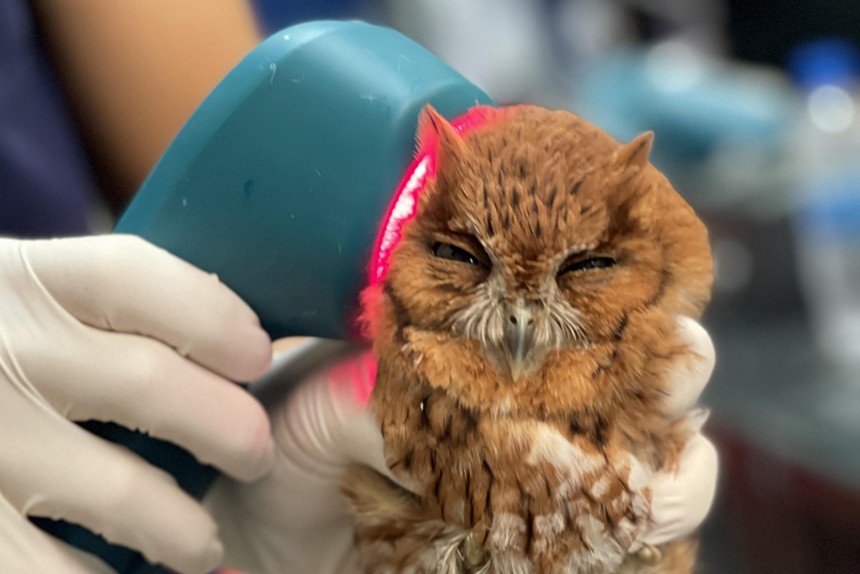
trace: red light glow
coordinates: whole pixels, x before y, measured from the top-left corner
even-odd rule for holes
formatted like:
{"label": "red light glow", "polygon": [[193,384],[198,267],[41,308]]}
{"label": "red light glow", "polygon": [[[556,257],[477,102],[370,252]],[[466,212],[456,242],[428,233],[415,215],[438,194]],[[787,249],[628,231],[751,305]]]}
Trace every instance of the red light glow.
{"label": "red light glow", "polygon": [[342,361],[331,367],[328,376],[332,386],[337,389],[333,396],[340,396],[350,392],[357,405],[364,407],[368,404],[375,384],[377,373],[377,367],[372,351],[367,351],[361,354]]}
{"label": "red light glow", "polygon": [[[388,269],[388,262],[392,252],[401,238],[403,226],[406,222],[416,215],[419,196],[436,173],[437,139],[436,134],[422,125],[418,135],[419,146],[415,158],[408,168],[400,182],[381,226],[376,242],[370,267],[370,283],[375,284],[382,280]],[[450,122],[457,133],[463,135],[475,128],[486,124],[489,120],[502,116],[501,109],[487,106],[477,106]]]}
{"label": "red light glow", "polygon": [[388,267],[387,263],[394,248],[401,238],[402,227],[405,222],[414,217],[417,209],[418,195],[426,186],[428,178],[435,174],[435,155],[426,151],[421,153],[410,166],[400,184],[388,211],[374,250],[373,262],[371,266],[371,284],[379,282],[384,276]]}

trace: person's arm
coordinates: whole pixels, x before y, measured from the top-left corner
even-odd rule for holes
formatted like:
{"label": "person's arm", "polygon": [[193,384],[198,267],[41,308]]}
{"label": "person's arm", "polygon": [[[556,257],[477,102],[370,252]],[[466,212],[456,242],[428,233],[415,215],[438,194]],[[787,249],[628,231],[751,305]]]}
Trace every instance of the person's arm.
{"label": "person's arm", "polygon": [[119,3],[114,0],[82,0],[74,2],[34,0],[33,4],[41,31],[79,121],[104,190],[116,204],[122,204],[132,196],[191,113],[224,76],[260,41],[260,33],[250,4],[245,0],[151,0]]}

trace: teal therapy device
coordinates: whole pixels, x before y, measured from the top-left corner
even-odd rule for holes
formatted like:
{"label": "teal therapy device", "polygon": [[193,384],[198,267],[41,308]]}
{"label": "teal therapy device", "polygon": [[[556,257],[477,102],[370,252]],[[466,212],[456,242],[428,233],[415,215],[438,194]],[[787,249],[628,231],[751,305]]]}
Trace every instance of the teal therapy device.
{"label": "teal therapy device", "polygon": [[[273,339],[296,334],[346,339],[351,333],[360,290],[367,284],[372,250],[397,185],[413,156],[419,111],[428,103],[450,119],[478,104],[492,104],[488,96],[419,45],[391,30],[363,23],[326,21],[303,24],[278,32],[258,46],[215,89],[184,126],[117,225],[116,232],[136,234],[207,271],[212,272],[250,304]],[[88,429],[126,446],[171,473],[185,490],[200,498],[216,475],[213,469],[202,466],[184,450],[113,425],[89,423]],[[79,547],[95,553],[121,573],[159,572],[139,555],[68,523],[40,520],[39,525]]]}
{"label": "teal therapy device", "polygon": [[457,116],[473,105],[490,102],[485,94],[424,49],[394,31],[358,22],[316,22],[285,29],[262,43],[218,86],[184,127],[116,227],[117,232],[137,234],[205,270],[215,272],[255,310],[272,338],[298,334],[337,338],[349,335],[357,290],[366,283],[369,254],[394,191],[414,153],[416,123],[421,107],[430,102],[442,115]]}

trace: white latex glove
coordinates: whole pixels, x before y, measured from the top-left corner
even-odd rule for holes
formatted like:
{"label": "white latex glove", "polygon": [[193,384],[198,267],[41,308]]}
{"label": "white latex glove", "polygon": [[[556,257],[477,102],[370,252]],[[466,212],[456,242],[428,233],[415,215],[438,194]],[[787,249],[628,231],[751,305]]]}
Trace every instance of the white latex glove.
{"label": "white latex glove", "polygon": [[679,418],[687,416],[696,432],[687,443],[681,454],[677,472],[660,473],[651,481],[653,526],[633,544],[629,552],[636,552],[644,545],[655,546],[687,536],[699,527],[709,512],[716,492],[718,469],[718,458],[716,448],[700,431],[707,418],[707,411],[696,407],[699,398],[711,376],[715,361],[715,351],[710,337],[699,323],[687,317],[679,317],[678,327],[694,353],[681,359],[670,374],[672,393],[666,398],[668,411]]}
{"label": "white latex glove", "polygon": [[[262,396],[269,407],[277,450],[274,472],[255,484],[241,485],[224,477],[217,481],[206,502],[221,527],[228,566],[250,573],[307,574],[350,574],[359,572],[351,525],[340,489],[341,472],[349,464],[365,464],[391,477],[384,461],[382,436],[366,405],[373,383],[373,359],[367,350],[307,376],[308,366],[317,363],[332,343],[310,340],[288,351],[278,361],[283,367],[269,375],[279,383],[300,382],[285,401],[283,396]],[[701,524],[713,501],[717,472],[717,453],[709,441],[697,433],[683,452],[677,474],[659,474],[652,484],[655,526],[637,542],[631,551],[686,536]],[[714,350],[707,332],[695,321],[684,318],[678,322],[696,357],[680,361],[671,375],[674,392],[667,398],[669,410],[681,418],[693,407],[710,376],[714,362]]]}
{"label": "white latex glove", "polygon": [[171,477],[126,450],[86,432],[72,421],[113,421],[180,445],[240,480],[257,479],[271,468],[274,452],[268,419],[259,403],[229,380],[248,381],[261,375],[271,362],[271,344],[252,310],[214,277],[133,236],[112,236],[40,241],[0,240],[0,561],[2,572],[94,572],[105,564],[88,558],[29,524],[26,515],[76,522],[112,541],[141,551],[150,561],[162,563],[183,573],[202,573],[219,564],[223,555],[215,523],[198,502],[182,492]]}

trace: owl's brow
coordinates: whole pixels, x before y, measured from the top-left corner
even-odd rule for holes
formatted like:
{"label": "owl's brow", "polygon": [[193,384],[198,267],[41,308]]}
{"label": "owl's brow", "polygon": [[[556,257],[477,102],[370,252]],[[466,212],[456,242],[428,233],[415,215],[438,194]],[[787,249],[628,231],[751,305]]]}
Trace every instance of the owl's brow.
{"label": "owl's brow", "polygon": [[587,253],[595,251],[599,246],[597,242],[586,244],[581,244],[573,245],[563,252],[564,256],[558,259],[563,262],[579,257]]}
{"label": "owl's brow", "polygon": [[436,232],[442,235],[454,239],[460,239],[466,241],[478,241],[475,232],[470,228],[454,224],[450,224]]}
{"label": "owl's brow", "polygon": [[455,235],[474,236],[477,234],[480,226],[470,215],[467,221],[463,222],[453,218],[444,223],[444,228],[441,230]]}

